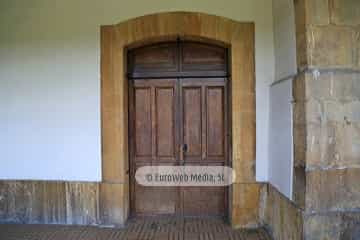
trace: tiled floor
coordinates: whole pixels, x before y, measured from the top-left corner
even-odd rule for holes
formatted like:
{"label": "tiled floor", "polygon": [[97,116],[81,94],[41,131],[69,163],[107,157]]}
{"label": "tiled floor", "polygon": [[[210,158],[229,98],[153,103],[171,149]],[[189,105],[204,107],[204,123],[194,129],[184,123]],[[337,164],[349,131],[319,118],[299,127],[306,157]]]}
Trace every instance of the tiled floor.
{"label": "tiled floor", "polygon": [[163,240],[167,239],[172,240],[178,240],[183,239],[190,240],[194,239],[203,240],[212,240],[219,239],[224,240],[228,239],[235,240],[271,240],[263,229],[249,230],[232,230],[230,226],[217,219],[201,219],[187,218],[183,219],[171,218],[144,218],[142,219],[130,220],[125,228],[121,229],[93,227],[70,226],[50,225],[35,225],[3,224],[0,225],[0,239],[3,240],[119,240],[117,239],[126,240]]}

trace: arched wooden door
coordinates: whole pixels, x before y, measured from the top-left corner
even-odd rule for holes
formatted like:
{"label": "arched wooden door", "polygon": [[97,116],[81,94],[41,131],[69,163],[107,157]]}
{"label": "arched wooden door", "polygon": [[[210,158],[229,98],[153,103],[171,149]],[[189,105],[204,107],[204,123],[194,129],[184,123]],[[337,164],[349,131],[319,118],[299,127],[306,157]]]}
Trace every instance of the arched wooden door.
{"label": "arched wooden door", "polygon": [[129,105],[129,123],[131,202],[131,212],[132,216],[167,214],[185,216],[227,216],[227,187],[145,187],[136,183],[134,176],[137,168],[144,166],[168,165],[173,166],[182,165],[223,166],[228,164],[228,82],[227,49],[220,47],[196,42],[179,41],[163,43],[138,48],[128,52]]}

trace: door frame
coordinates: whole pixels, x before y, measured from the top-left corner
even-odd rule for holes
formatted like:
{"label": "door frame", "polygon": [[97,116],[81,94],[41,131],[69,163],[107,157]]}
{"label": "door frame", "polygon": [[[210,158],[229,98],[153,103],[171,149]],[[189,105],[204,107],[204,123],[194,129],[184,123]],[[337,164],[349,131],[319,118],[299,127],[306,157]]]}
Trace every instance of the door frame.
{"label": "door frame", "polygon": [[174,41],[179,36],[185,40],[192,40],[226,46],[229,50],[230,81],[228,94],[230,98],[229,105],[230,128],[231,141],[229,141],[230,150],[229,165],[233,167],[236,177],[234,184],[230,188],[228,201],[229,219],[233,227],[247,227],[257,225],[259,221],[258,210],[261,185],[255,182],[255,143],[256,139],[255,110],[255,44],[254,23],[246,22],[242,23],[222,17],[200,13],[180,12],[171,12],[148,15],[126,21],[115,25],[101,26],[101,114],[102,158],[102,182],[100,186],[101,211],[108,213],[101,216],[102,221],[119,225],[124,224],[129,215],[130,195],[128,170],[129,166],[128,135],[128,81],[126,75],[126,54],[127,50],[143,45],[166,40]]}

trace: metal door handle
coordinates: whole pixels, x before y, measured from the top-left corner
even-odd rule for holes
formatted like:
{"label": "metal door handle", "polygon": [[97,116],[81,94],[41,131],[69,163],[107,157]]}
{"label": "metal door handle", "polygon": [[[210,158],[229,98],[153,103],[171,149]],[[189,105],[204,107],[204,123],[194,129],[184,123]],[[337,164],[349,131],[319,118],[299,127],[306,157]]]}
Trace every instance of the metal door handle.
{"label": "metal door handle", "polygon": [[188,149],[188,145],[187,144],[183,144],[183,152],[185,152],[186,153]]}
{"label": "metal door handle", "polygon": [[184,153],[186,153],[188,149],[188,148],[187,144],[184,144],[180,146],[180,152],[179,150],[180,158],[180,165],[185,165],[184,157]]}
{"label": "metal door handle", "polygon": [[183,163],[183,157],[184,153],[183,150],[183,146],[180,146],[179,151],[179,156],[180,154],[179,158],[180,157],[179,161],[180,159],[180,165],[182,161]]}

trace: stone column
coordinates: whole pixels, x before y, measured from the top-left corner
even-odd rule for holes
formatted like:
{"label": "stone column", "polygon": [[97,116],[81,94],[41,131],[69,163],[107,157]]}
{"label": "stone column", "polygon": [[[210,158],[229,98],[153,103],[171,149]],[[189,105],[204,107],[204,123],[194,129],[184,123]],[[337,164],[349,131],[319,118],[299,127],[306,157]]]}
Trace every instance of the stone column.
{"label": "stone column", "polygon": [[296,203],[303,208],[304,230],[304,238],[317,240],[354,239],[360,239],[360,0],[294,0],[295,6],[296,20],[297,60],[299,74],[294,82],[294,160],[294,198]]}

